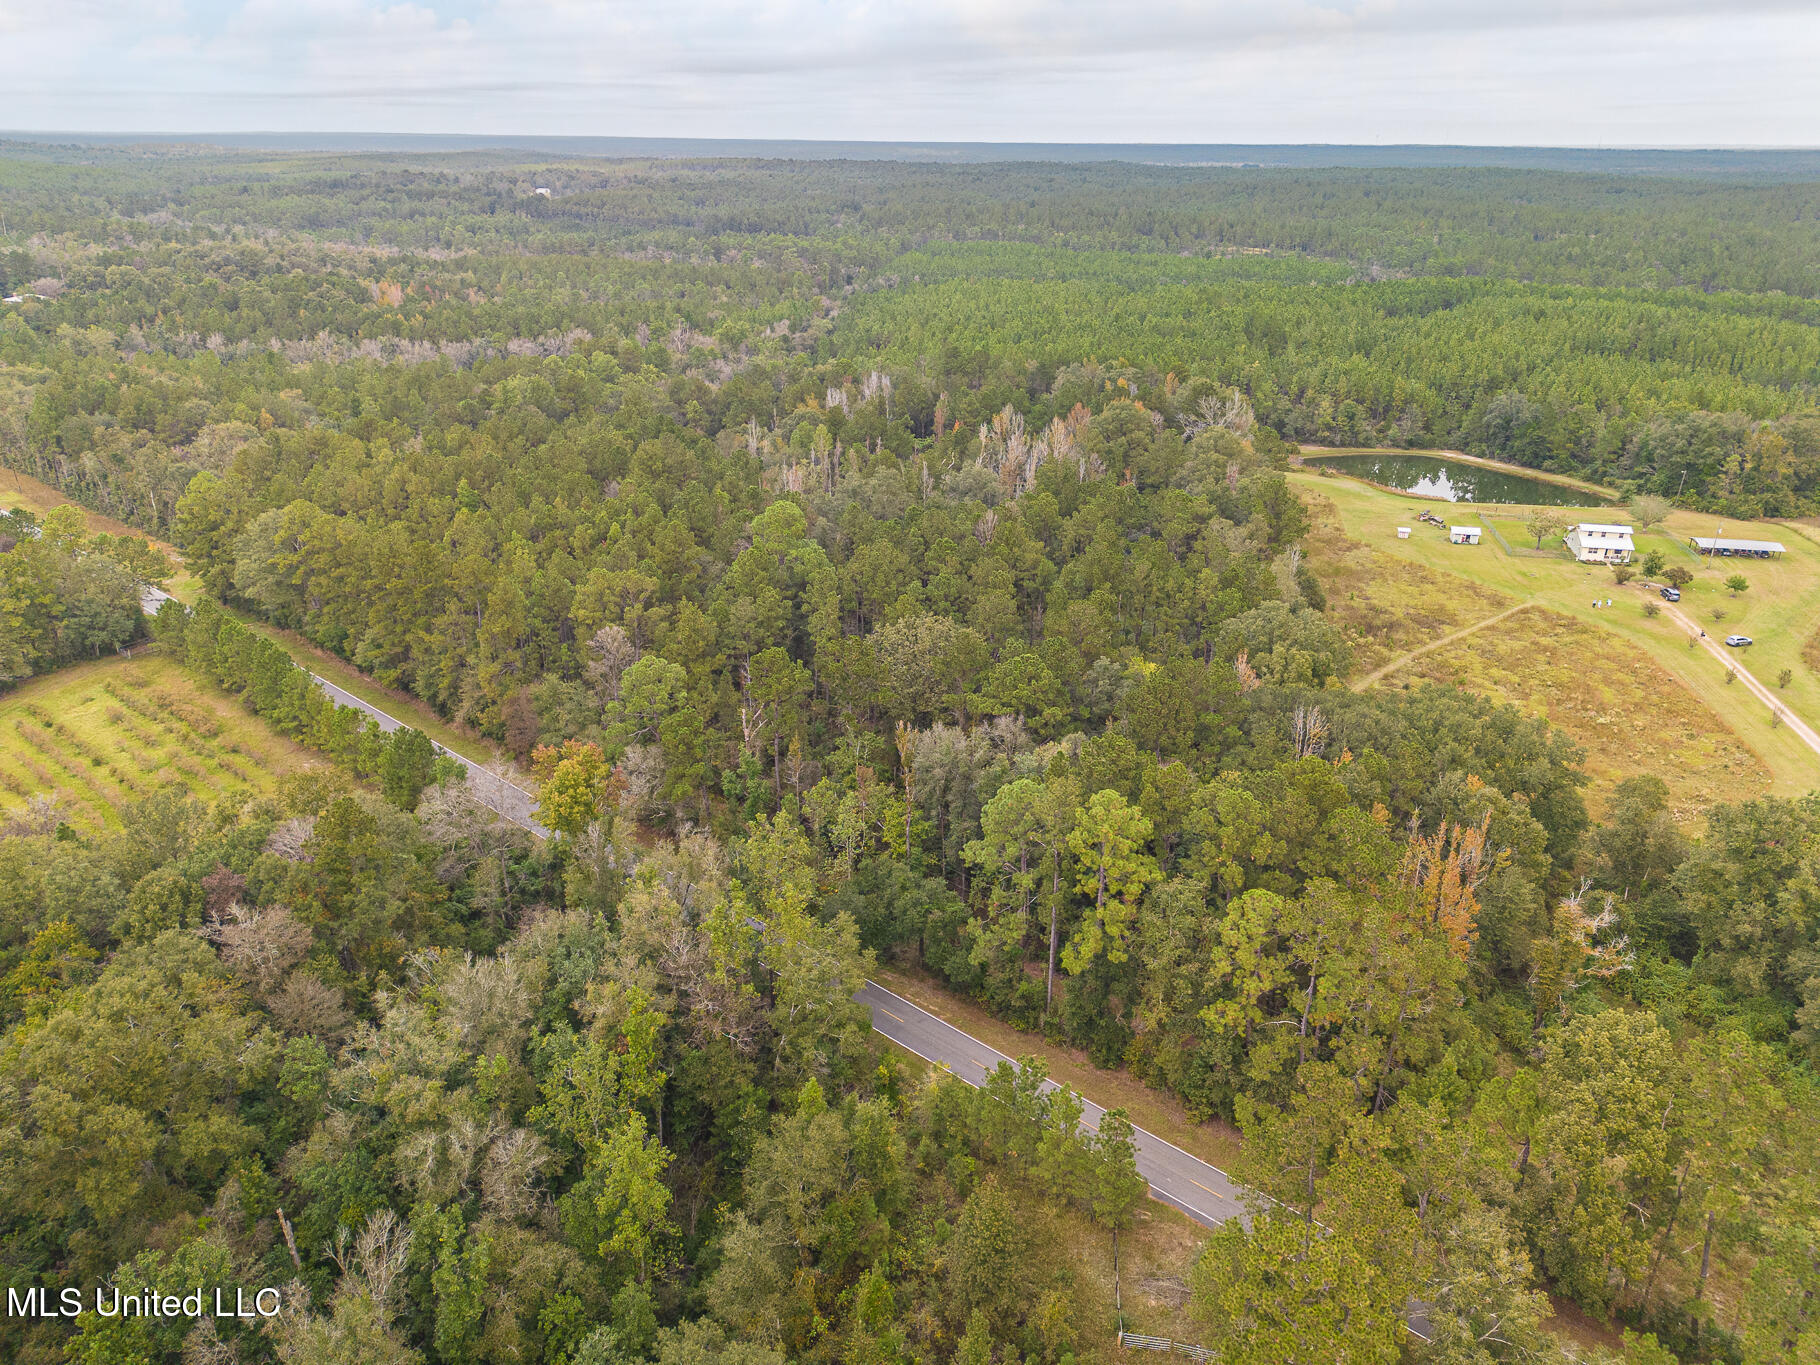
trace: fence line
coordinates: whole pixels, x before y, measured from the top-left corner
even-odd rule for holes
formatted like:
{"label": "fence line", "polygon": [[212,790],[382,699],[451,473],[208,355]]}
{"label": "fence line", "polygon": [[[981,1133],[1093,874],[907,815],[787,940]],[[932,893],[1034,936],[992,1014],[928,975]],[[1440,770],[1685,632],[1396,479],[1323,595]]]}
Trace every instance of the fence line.
{"label": "fence line", "polygon": [[1508,556],[1514,557],[1515,553],[1511,546],[1497,527],[1494,521],[1481,511],[1474,509],[1481,523],[1492,535]]}
{"label": "fence line", "polygon": [[1510,557],[1518,557],[1558,560],[1562,557],[1553,549],[1533,548],[1526,545],[1521,547],[1513,547],[1483,510],[1478,510],[1477,514],[1481,522],[1492,534]]}

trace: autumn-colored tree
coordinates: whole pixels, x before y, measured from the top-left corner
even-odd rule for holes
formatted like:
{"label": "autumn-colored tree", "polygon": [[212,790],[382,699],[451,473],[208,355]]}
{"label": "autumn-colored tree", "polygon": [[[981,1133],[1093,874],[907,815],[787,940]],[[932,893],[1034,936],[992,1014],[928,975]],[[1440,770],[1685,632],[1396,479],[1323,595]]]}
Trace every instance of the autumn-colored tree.
{"label": "autumn-colored tree", "polygon": [[1432,835],[1422,835],[1413,817],[1398,876],[1408,896],[1410,914],[1445,935],[1454,954],[1463,960],[1471,954],[1479,910],[1477,892],[1489,875],[1509,863],[1509,850],[1489,851],[1487,839],[1492,812],[1488,809],[1477,825],[1444,820]]}
{"label": "autumn-colored tree", "polygon": [[533,770],[540,782],[540,818],[551,828],[574,839],[598,819],[604,810],[613,776],[597,743],[569,739],[560,746],[539,746],[533,753]]}

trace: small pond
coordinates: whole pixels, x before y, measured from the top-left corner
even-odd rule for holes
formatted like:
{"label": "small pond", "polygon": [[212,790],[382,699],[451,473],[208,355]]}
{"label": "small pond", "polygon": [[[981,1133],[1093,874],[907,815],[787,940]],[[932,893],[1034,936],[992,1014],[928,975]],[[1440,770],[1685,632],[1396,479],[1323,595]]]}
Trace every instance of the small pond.
{"label": "small pond", "polygon": [[1564,506],[1605,506],[1607,501],[1592,494],[1525,475],[1506,472],[1425,453],[1392,451],[1308,456],[1305,463],[1311,466],[1327,466],[1346,474],[1420,496],[1465,503]]}

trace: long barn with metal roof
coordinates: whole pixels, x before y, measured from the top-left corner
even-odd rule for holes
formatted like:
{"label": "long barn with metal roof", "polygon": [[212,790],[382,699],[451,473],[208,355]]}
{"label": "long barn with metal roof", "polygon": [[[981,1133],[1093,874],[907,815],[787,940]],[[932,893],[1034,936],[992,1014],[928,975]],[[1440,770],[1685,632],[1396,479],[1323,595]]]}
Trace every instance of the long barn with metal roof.
{"label": "long barn with metal roof", "polygon": [[1781,542],[1740,539],[1697,537],[1690,537],[1690,544],[1700,553],[1712,556],[1733,556],[1767,558],[1785,553],[1785,547]]}

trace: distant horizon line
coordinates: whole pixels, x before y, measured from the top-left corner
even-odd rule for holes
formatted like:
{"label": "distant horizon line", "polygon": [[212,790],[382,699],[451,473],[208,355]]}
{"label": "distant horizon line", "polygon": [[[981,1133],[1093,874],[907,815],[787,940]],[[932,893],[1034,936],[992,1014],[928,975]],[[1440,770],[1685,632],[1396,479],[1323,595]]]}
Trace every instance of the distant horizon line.
{"label": "distant horizon line", "polygon": [[979,138],[871,137],[819,138],[796,136],[518,132],[471,133],[451,131],[418,132],[369,129],[353,130],[252,128],[231,130],[0,129],[0,140],[41,141],[63,138],[128,143],[137,140],[182,141],[260,138],[347,140],[448,140],[470,142],[607,142],[756,145],[781,143],[814,146],[850,146],[964,148],[1006,147],[1187,150],[1218,149],[1374,151],[1425,150],[1579,152],[1820,152],[1820,143],[1580,143],[1400,141],[1188,141],[1132,140],[1078,141],[1023,138]]}
{"label": "distant horizon line", "polygon": [[381,157],[492,158],[501,164],[698,161],[871,164],[934,168],[994,165],[1132,167],[1180,177],[1229,173],[1489,172],[1571,174],[1745,182],[1820,182],[1820,146],[1548,146],[1537,144],[1400,143],[1261,143],[956,141],[937,139],[832,139],[568,134],[312,132],[103,132],[36,130],[0,133],[15,157],[109,161],[123,158],[172,159],[216,153],[228,158]]}

